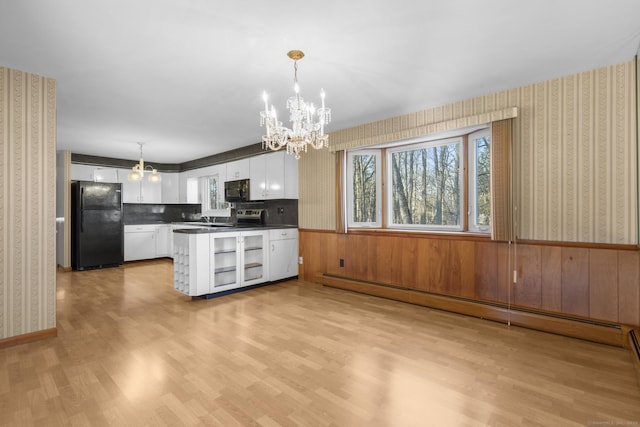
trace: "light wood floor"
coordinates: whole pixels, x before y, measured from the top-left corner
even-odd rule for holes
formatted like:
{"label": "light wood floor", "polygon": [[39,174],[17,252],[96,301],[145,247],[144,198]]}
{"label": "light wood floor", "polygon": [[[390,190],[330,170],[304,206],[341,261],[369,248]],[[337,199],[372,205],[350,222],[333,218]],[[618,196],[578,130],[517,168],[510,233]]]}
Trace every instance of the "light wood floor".
{"label": "light wood floor", "polygon": [[0,350],[0,425],[149,426],[179,425],[344,426],[537,426],[640,425],[640,393],[628,350],[538,332],[296,281],[286,282],[210,300],[192,300],[172,290],[172,263],[168,260],[128,264],[121,268],[58,274],[58,337]]}

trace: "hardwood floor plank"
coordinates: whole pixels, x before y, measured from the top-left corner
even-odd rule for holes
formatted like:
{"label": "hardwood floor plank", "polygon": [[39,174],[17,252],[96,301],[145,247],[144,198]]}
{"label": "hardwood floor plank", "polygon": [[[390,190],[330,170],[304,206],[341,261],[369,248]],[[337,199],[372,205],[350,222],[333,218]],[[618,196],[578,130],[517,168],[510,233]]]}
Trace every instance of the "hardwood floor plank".
{"label": "hardwood floor plank", "polygon": [[442,425],[486,426],[541,425],[583,426],[590,422],[640,423],[640,392],[628,350],[549,334],[298,281],[284,282],[210,300],[193,300],[173,291],[171,261],[157,260],[97,271],[58,273],[58,337],[0,350],[0,426],[60,425],[123,426],[223,425],[228,426],[409,426]]}

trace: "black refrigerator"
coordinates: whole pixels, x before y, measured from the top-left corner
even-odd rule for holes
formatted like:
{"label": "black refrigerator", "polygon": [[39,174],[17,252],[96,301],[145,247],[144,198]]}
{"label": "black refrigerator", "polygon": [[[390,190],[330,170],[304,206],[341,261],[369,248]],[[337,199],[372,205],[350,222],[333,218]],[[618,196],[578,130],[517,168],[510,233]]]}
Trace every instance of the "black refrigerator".
{"label": "black refrigerator", "polygon": [[86,181],[74,181],[71,185],[71,265],[74,270],[82,270],[117,266],[123,264],[123,231],[122,208],[122,191],[120,183],[106,183]]}

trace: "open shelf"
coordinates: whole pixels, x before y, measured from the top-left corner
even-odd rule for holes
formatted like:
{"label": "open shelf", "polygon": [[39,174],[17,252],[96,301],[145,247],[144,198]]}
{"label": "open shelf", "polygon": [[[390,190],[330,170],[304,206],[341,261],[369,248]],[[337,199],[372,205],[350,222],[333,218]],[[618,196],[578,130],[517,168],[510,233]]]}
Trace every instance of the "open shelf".
{"label": "open shelf", "polygon": [[214,252],[215,255],[222,254],[227,254],[234,253],[237,251],[234,249],[230,249],[228,250],[218,250]]}
{"label": "open shelf", "polygon": [[236,266],[234,265],[235,266],[231,266],[216,268],[215,270],[215,274],[217,274],[235,271],[236,270]]}
{"label": "open shelf", "polygon": [[244,268],[246,269],[244,270],[248,269],[262,267],[263,264],[259,263],[251,263],[249,264],[245,264]]}

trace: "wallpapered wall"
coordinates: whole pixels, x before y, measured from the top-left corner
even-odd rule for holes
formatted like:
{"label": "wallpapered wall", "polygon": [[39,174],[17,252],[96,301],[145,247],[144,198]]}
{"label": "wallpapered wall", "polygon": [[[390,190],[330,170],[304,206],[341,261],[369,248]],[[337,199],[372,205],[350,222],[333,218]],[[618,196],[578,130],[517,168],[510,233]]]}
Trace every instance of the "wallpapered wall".
{"label": "wallpapered wall", "polygon": [[[330,145],[341,147],[393,141],[403,137],[413,137],[417,129],[429,129],[432,124],[462,122],[465,117],[476,116],[516,107],[518,112],[514,119],[515,171],[514,181],[517,235],[519,239],[626,244],[637,244],[637,173],[635,85],[636,76],[635,59],[628,62],[521,87],[330,133]],[[300,161],[300,192],[299,203],[301,228],[335,230],[335,155],[325,150],[305,153]]]}
{"label": "wallpapered wall", "polygon": [[0,333],[0,339],[56,327],[55,298],[55,216],[56,118],[56,89],[55,80],[11,69],[0,67]]}

